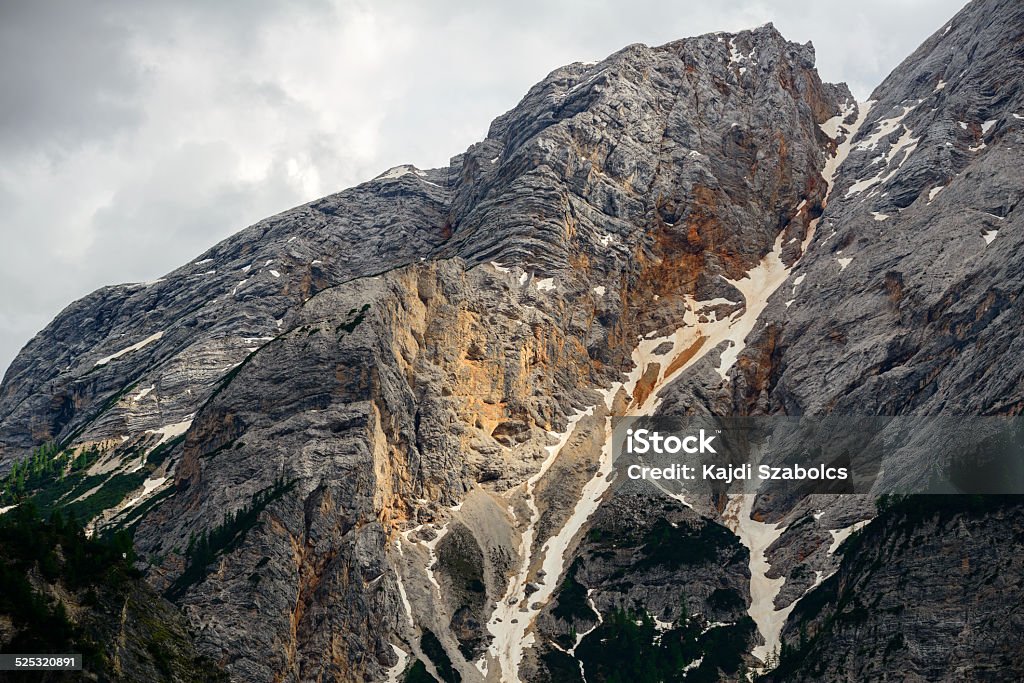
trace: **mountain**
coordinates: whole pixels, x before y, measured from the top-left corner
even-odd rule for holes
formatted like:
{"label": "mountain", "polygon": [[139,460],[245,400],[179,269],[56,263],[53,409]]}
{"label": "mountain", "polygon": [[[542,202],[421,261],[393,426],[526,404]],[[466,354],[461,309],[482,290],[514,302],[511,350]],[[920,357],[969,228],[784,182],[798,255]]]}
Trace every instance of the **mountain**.
{"label": "mountain", "polygon": [[[1002,680],[1024,671],[1020,619],[1002,606],[1020,603],[1021,498],[999,498],[983,505],[956,496],[879,502],[869,495],[653,496],[616,482],[611,450],[613,416],[1017,416],[1022,409],[1020,224],[1024,7],[1011,0],[975,0],[933,35],[863,102],[816,75],[813,46],[788,43],[773,26],[687,38],[658,47],[632,45],[595,64],[574,63],[551,73],[445,169],[393,168],[371,181],[261,221],[155,282],[105,288],[70,306],[24,348],[0,385],[0,458],[5,508],[31,496],[43,510],[73,506],[96,535],[128,528],[149,584],[184,611],[199,650],[239,681],[376,680],[745,680],[754,673],[778,680]],[[885,476],[908,482],[925,471],[927,453],[886,460]]]}

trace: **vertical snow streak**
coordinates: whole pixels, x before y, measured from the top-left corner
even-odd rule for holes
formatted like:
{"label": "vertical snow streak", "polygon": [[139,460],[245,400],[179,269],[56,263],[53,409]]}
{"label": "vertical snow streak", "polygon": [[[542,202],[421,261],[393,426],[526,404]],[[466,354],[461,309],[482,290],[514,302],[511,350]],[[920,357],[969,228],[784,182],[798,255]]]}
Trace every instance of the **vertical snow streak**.
{"label": "vertical snow streak", "polygon": [[[400,567],[395,569],[397,586],[400,598],[404,608],[410,628],[415,627],[415,623],[411,605],[406,592]],[[405,556],[399,539],[395,539],[394,543],[398,551],[400,556]]]}
{"label": "vertical snow streak", "polygon": [[765,642],[753,649],[752,654],[763,662],[779,647],[782,628],[788,615],[795,605],[795,601],[780,611],[774,608],[774,601],[785,582],[785,577],[770,579],[767,575],[771,568],[766,553],[771,544],[780,537],[785,529],[781,524],[768,524],[751,519],[755,493],[730,494],[725,514],[727,526],[736,533],[742,544],[748,548],[750,555],[750,585],[751,603],[748,613],[754,621]]}
{"label": "vertical snow streak", "polygon": [[387,672],[387,679],[388,683],[399,683],[400,678],[406,667],[409,657],[408,653],[394,644],[391,645],[399,661]]}
{"label": "vertical snow streak", "polygon": [[[556,446],[549,447],[549,455],[539,472],[526,483],[531,519],[522,537],[523,560],[504,597],[497,605],[488,626],[493,638],[486,657],[499,665],[495,670],[503,681],[518,680],[518,668],[526,647],[533,644],[534,638],[530,630],[536,616],[553,593],[564,569],[565,555],[572,541],[598,506],[611,484],[612,438],[611,417],[605,417],[606,437],[599,464],[599,472],[586,485],[570,517],[559,531],[544,544],[542,565],[546,581],[527,599],[525,588],[532,564],[531,550],[535,525],[540,516],[532,497],[533,486],[545,473],[567,442],[580,417],[593,414],[596,406],[574,416]],[[685,353],[693,354],[669,373],[662,370],[650,394],[655,400],[632,405],[624,413],[629,416],[653,415],[661,400],[657,393],[681,375],[723,342],[730,341],[732,354],[723,353],[719,372],[724,375],[735,361],[746,337],[767,305],[768,298],[787,279],[789,271],[781,261],[781,235],[769,254],[743,278],[731,282],[744,295],[746,307],[729,318],[697,324],[696,311],[712,302],[691,302],[684,326],[665,338],[642,339],[633,353],[633,368],[626,380],[603,391],[605,408],[610,411],[615,396],[621,391],[632,393],[650,362],[662,356],[654,356],[653,351],[663,342],[671,342],[672,348],[666,356],[677,358]],[[703,338],[703,342],[694,353],[694,343]]]}
{"label": "vertical snow streak", "polygon": [[[779,524],[768,524],[754,520],[750,517],[756,492],[730,495],[725,515],[727,524],[750,551],[751,603],[748,612],[757,625],[765,643],[754,648],[752,654],[764,662],[767,656],[778,649],[784,624],[795,605],[795,600],[781,610],[775,610],[774,601],[785,582],[785,576],[770,580],[767,575],[771,568],[765,552],[786,528]],[[826,162],[822,173],[828,185],[824,201],[826,207],[833,189],[835,178],[839,168],[853,147],[853,140],[866,118],[874,102],[868,101],[858,105],[858,114],[854,122],[848,126],[841,122],[851,113],[849,108],[819,126],[825,134],[834,139],[841,133],[846,137],[837,145],[835,155],[826,155]],[[778,271],[772,269],[774,263],[765,264],[756,316],[762,311],[769,295],[785,280],[792,269],[782,269],[782,280],[777,282]],[[813,238],[818,219],[811,222],[802,247],[802,254],[794,266],[803,258]],[[757,295],[756,281],[747,286],[752,292],[741,289],[748,301],[748,314],[750,310],[751,293]],[[734,360],[739,351],[729,356]],[[726,357],[723,353],[723,366]],[[748,330],[754,326],[752,321]]]}
{"label": "vertical snow streak", "polygon": [[[531,553],[536,524],[540,516],[532,496],[535,484],[545,473],[566,444],[581,416],[595,414],[596,405],[574,416],[556,445],[549,447],[549,455],[539,472],[528,480],[525,486],[532,518],[522,536],[522,562],[504,597],[497,605],[487,628],[494,637],[487,653],[488,660],[499,666],[487,668],[500,673],[500,680],[507,681],[518,680],[518,668],[526,647],[533,644],[534,638],[530,630],[539,611],[551,597],[564,570],[565,554],[576,536],[599,505],[611,484],[612,476],[612,428],[610,415],[604,419],[606,436],[599,463],[599,471],[584,487],[582,494],[565,525],[542,547],[544,580],[532,595],[527,596],[525,590],[534,560]],[[661,400],[656,394],[724,341],[731,342],[731,348],[738,347],[733,355],[723,359],[719,372],[724,374],[734,361],[747,335],[764,309],[771,294],[785,281],[789,271],[781,261],[781,236],[769,254],[743,278],[733,283],[745,297],[745,309],[726,319],[697,324],[696,311],[712,302],[691,302],[684,326],[666,338],[642,340],[633,353],[633,368],[626,380],[603,391],[605,412],[611,409],[614,398],[620,392],[631,394],[651,361],[656,360],[653,350],[666,341],[673,345],[667,356],[679,359],[684,353],[692,355],[669,373],[662,370],[651,392],[655,400],[632,405],[624,413],[629,416],[653,415]],[[694,343],[703,338],[704,342],[694,351]]]}
{"label": "vertical snow streak", "polygon": [[[588,589],[587,598],[588,605],[593,611],[597,618],[595,625],[582,633],[578,633],[574,645],[566,652],[571,656],[575,658],[575,652],[578,647],[584,638],[603,624],[603,618],[600,612],[597,608],[592,598],[593,589]],[[587,683],[584,666],[582,660],[577,660],[581,678],[583,683]]]}
{"label": "vertical snow streak", "polygon": [[[488,659],[498,662],[504,680],[518,680],[518,666],[528,640],[527,631],[537,610],[531,610],[527,607],[520,607],[521,603],[527,599],[526,590],[531,567],[534,560],[532,553],[536,525],[541,515],[534,498],[535,486],[548,470],[557,456],[566,445],[580,420],[587,415],[594,415],[594,406],[573,415],[562,434],[552,433],[559,440],[553,445],[547,447],[548,455],[538,472],[525,482],[524,491],[530,515],[526,528],[522,533],[520,543],[521,562],[517,574],[511,578],[505,594],[497,604],[488,625],[488,630],[494,636],[484,660],[485,665]],[[558,574],[547,577],[547,583],[557,582]],[[534,594],[533,603],[542,597]],[[550,547],[550,540],[544,551]]]}

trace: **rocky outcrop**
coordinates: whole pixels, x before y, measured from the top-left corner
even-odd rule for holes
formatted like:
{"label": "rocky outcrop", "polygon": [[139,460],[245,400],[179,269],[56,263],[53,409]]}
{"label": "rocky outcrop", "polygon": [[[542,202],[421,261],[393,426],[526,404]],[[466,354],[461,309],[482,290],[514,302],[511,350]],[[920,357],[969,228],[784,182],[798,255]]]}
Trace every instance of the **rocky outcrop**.
{"label": "rocky outcrop", "polygon": [[904,680],[954,680],[999,681],[1022,670],[1021,617],[1004,606],[1021,600],[1019,545],[1024,529],[1020,497],[975,499],[937,495],[885,504],[877,520],[843,545],[841,569],[795,607],[786,629],[780,665],[765,681],[856,681],[881,679],[897,671]]}

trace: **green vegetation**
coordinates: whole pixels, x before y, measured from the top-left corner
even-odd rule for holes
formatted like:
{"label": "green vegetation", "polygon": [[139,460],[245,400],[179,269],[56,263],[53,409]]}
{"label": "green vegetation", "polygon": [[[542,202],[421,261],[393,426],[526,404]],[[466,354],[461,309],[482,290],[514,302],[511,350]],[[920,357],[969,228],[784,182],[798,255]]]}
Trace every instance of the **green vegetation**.
{"label": "green vegetation", "polygon": [[409,669],[404,679],[404,683],[438,683],[436,679],[428,672],[425,665],[421,660],[417,659]]}
{"label": "green vegetation", "polygon": [[440,642],[434,634],[428,629],[424,629],[420,644],[423,652],[432,662],[438,674],[445,683],[461,683],[461,675],[454,667],[448,655]]}
{"label": "green vegetation", "polygon": [[87,539],[77,523],[55,512],[47,523],[40,520],[33,504],[26,503],[0,517],[0,614],[10,617],[14,632],[9,642],[0,644],[8,652],[54,653],[81,652],[87,669],[103,668],[102,642],[98,642],[89,631],[72,624],[63,603],[53,599],[29,581],[29,575],[37,570],[45,582],[62,584],[70,591],[84,590],[99,582],[121,583],[134,573],[130,566],[131,546],[123,535],[114,536],[108,544]]}
{"label": "green vegetation", "polygon": [[78,521],[56,512],[45,522],[39,519],[37,508],[27,501],[0,517],[0,614],[10,617],[14,632],[9,642],[0,644],[7,652],[57,653],[81,652],[87,669],[102,668],[102,644],[89,631],[72,623],[63,602],[56,601],[27,577],[37,571],[46,584],[59,583],[70,592],[91,591],[94,596],[96,584],[120,585],[137,574],[130,564],[134,559],[130,540],[124,533],[102,540],[87,539]]}
{"label": "green vegetation", "polygon": [[184,572],[166,591],[166,595],[172,599],[183,595],[186,589],[204,578],[207,572],[207,568],[220,554],[233,548],[257,522],[260,515],[266,507],[292,490],[297,480],[287,481],[279,477],[271,486],[253,494],[251,503],[233,512],[225,513],[222,522],[209,531],[203,531],[199,537],[191,536],[185,553],[187,566]]}
{"label": "green vegetation", "polygon": [[141,503],[136,505],[125,515],[114,522],[114,528],[119,529],[125,529],[134,536],[134,530],[140,520],[153,509],[158,506],[175,493],[174,487],[167,487],[156,493]]}
{"label": "green vegetation", "polygon": [[129,493],[141,487],[150,474],[150,470],[144,467],[136,472],[131,473],[121,472],[115,473],[105,480],[97,491],[80,501],[67,503],[60,508],[82,520],[90,520],[104,511],[115,507],[126,499]]}
{"label": "green vegetation", "polygon": [[718,588],[708,597],[708,603],[712,608],[723,611],[733,611],[745,609],[746,605],[744,599],[736,590],[723,588]]}
{"label": "green vegetation", "polygon": [[654,621],[645,609],[618,609],[606,616],[602,624],[584,638],[575,652],[583,663],[587,681],[646,683],[709,682],[719,680],[722,672],[733,675],[740,671],[745,653],[756,629],[752,619],[746,617],[733,625],[716,627],[702,632],[700,625],[683,611],[672,628],[659,633]]}
{"label": "green vegetation", "polygon": [[644,535],[641,549],[642,559],[635,565],[634,570],[641,570],[657,566],[675,570],[683,566],[703,564],[718,561],[720,551],[737,551],[739,547],[734,535],[723,526],[712,522],[684,523],[675,526],[660,517]]}
{"label": "green vegetation", "polygon": [[[116,507],[133,491],[139,488],[166,459],[173,448],[181,442],[180,438],[160,445],[148,454],[142,467],[134,472],[118,471],[111,473],[88,475],[87,471],[102,455],[96,448],[58,450],[55,444],[46,444],[36,449],[30,457],[14,466],[11,471],[0,483],[0,505],[12,505],[31,501],[43,517],[58,509],[64,514],[86,522],[108,509]],[[130,460],[136,457],[136,452],[129,452],[124,459]]]}
{"label": "green vegetation", "polygon": [[15,464],[7,476],[0,480],[0,506],[12,505],[26,499],[30,494],[83,471],[98,459],[100,453],[94,449],[85,449],[73,456],[70,450],[60,451],[55,443],[47,443],[35,449],[30,457],[21,462]]}
{"label": "green vegetation", "polygon": [[556,649],[552,649],[543,653],[540,658],[547,671],[546,681],[550,683],[582,683],[578,661],[566,653]]}
{"label": "green vegetation", "polygon": [[151,450],[147,457],[147,462],[157,468],[163,464],[174,448],[183,442],[185,438],[185,434],[181,434],[157,446]]}
{"label": "green vegetation", "polygon": [[[84,672],[56,672],[41,678],[38,672],[20,674],[6,673],[3,680],[24,681],[120,680],[114,658],[143,677],[161,674],[151,680],[177,680],[218,681],[225,678],[212,662],[197,657],[182,621],[177,621],[173,606],[162,601],[141,581],[141,574],[132,566],[136,559],[128,532],[120,531],[101,538],[87,538],[78,520],[56,510],[44,522],[35,505],[30,499],[0,517],[0,616],[11,626],[0,633],[0,651],[47,654],[82,653]],[[127,620],[133,639],[126,648],[116,645],[117,635],[124,632]]]}
{"label": "green vegetation", "polygon": [[338,325],[335,332],[352,333],[364,320],[365,314],[370,308],[370,304],[368,303],[363,305],[361,309],[357,312],[354,308],[349,310],[346,322]]}
{"label": "green vegetation", "polygon": [[587,589],[576,580],[576,575],[582,564],[581,558],[576,558],[570,566],[557,593],[557,603],[552,612],[553,616],[571,623],[579,620],[596,621],[597,616],[587,601]]}

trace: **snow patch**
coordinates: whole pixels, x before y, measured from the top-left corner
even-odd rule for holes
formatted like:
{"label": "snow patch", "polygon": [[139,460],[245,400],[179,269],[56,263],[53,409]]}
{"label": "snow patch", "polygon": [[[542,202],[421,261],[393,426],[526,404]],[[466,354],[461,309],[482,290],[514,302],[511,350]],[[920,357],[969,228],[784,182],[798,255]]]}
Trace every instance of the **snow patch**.
{"label": "snow patch", "polygon": [[890,216],[879,212],[872,211],[871,214],[876,221],[886,221]]}
{"label": "snow patch", "polygon": [[999,230],[991,230],[983,233],[982,236],[986,243],[986,246],[992,243],[998,234]]}
{"label": "snow patch", "polygon": [[599,296],[604,296],[606,292],[606,290],[604,286],[597,286],[593,288],[593,292]]}
{"label": "snow patch", "polygon": [[280,277],[280,273],[278,271],[274,270],[269,270],[270,274],[275,278],[279,278]]}
{"label": "snow patch", "polygon": [[375,178],[373,180],[382,180],[399,178],[407,174],[424,175],[424,174],[413,166],[407,164],[405,165],[400,165],[389,169]]}
{"label": "snow patch", "polygon": [[981,130],[983,135],[987,135],[990,130],[995,126],[998,121],[996,118],[992,120],[988,120],[981,124]]}
{"label": "snow patch", "polygon": [[722,352],[719,366],[716,370],[724,380],[744,347],[747,335],[752,331],[757,319],[766,307],[770,296],[787,278],[791,270],[781,261],[782,245],[782,233],[775,240],[774,249],[766,255],[759,264],[750,270],[744,277],[734,281],[723,278],[744,295],[745,307],[741,313],[734,314],[730,319],[723,339],[731,342],[729,347]]}
{"label": "snow patch", "polygon": [[191,425],[194,415],[190,415],[184,420],[180,422],[170,424],[159,428],[155,430],[146,430],[146,433],[156,434],[160,434],[161,438],[154,447],[161,445],[185,433]]}
{"label": "snow patch", "polygon": [[[823,203],[826,207],[833,189],[835,177],[839,168],[848,156],[853,147],[853,141],[863,124],[876,101],[870,100],[857,104],[858,114],[854,122],[848,126],[841,122],[852,112],[853,105],[847,106],[839,115],[828,120],[820,125],[821,130],[837,144],[835,154],[831,157],[826,154],[826,161],[822,172],[827,184],[826,194]],[[819,219],[813,219],[802,247],[804,254],[813,238]],[[846,135],[842,142],[836,142],[840,134]]]}
{"label": "snow patch", "polygon": [[[872,166],[881,160],[883,167],[875,177],[860,180],[852,185],[847,191],[845,196],[849,197],[864,191],[878,184],[884,184],[894,176],[914,152],[921,137],[914,138],[911,130],[903,125],[903,132],[897,142],[892,145],[887,153],[877,158],[872,162]],[[900,152],[904,152],[895,168],[885,174],[885,172]]]}
{"label": "snow patch", "polygon": [[568,89],[563,95],[563,99],[576,91],[593,83],[599,76],[607,71],[607,68],[602,68],[583,80],[582,80]]}
{"label": "snow patch", "polygon": [[[525,649],[534,643],[534,635],[528,632],[540,610],[550,599],[557,588],[564,569],[566,553],[571,543],[600,504],[612,481],[612,428],[610,415],[605,417],[605,437],[599,461],[598,471],[584,486],[580,497],[568,519],[543,545],[540,566],[544,573],[544,580],[536,582],[536,589],[527,597],[526,588],[530,582],[531,568],[538,563],[533,554],[534,539],[540,516],[533,494],[536,484],[546,473],[566,445],[582,416],[594,415],[597,405],[573,414],[563,433],[555,435],[557,442],[547,447],[548,455],[537,472],[522,485],[530,515],[521,534],[519,568],[510,579],[505,595],[498,602],[487,625],[488,631],[494,636],[482,663],[497,664],[500,670],[499,680],[517,680],[519,666]],[[630,404],[625,411],[627,415],[652,415],[660,402],[657,392],[702,358],[718,344],[704,343],[693,353],[694,344],[699,343],[703,334],[696,311],[708,303],[687,300],[687,311],[683,326],[667,337],[642,340],[632,353],[633,367],[624,382],[616,383],[601,392],[603,396],[603,410],[611,410],[615,397],[621,392],[632,395],[640,379],[656,358],[653,350],[667,341],[673,344],[672,357],[690,353],[691,357],[670,373],[661,370],[651,395],[656,400]],[[748,327],[729,319],[703,325],[719,329],[724,337],[730,334],[730,326]],[[740,318],[755,317],[763,307],[748,299],[746,313]],[[754,268],[752,277],[744,278],[746,288],[765,279]],[[777,250],[781,245],[781,234],[776,241]]]}
{"label": "snow patch", "polygon": [[168,481],[167,477],[147,478],[143,483],[143,491],[139,494],[120,507],[120,510],[124,510],[134,506],[150,497],[155,491],[161,487]]}
{"label": "snow patch", "polygon": [[[569,420],[564,432],[556,435],[557,443],[546,447],[548,455],[537,472],[523,484],[526,504],[530,514],[528,525],[521,535],[520,548],[521,563],[517,572],[510,580],[505,595],[498,602],[488,624],[488,629],[494,637],[490,645],[486,656],[497,662],[503,675],[501,680],[518,680],[518,668],[526,646],[532,642],[532,636],[527,636],[527,631],[537,611],[526,607],[520,608],[520,604],[528,600],[532,604],[545,603],[557,585],[561,572],[561,557],[557,558],[560,566],[552,566],[539,590],[527,597],[526,590],[533,561],[532,552],[535,530],[541,515],[534,498],[535,486],[548,470],[567,443],[580,419],[586,415],[592,415],[595,410],[591,407],[584,411],[578,411]],[[544,547],[544,570],[548,571],[548,558],[554,559],[553,547],[557,539],[552,537]],[[561,531],[571,526],[576,515],[575,511]],[[596,478],[591,480],[604,484],[606,477]],[[610,474],[610,460],[606,466]],[[571,538],[564,540],[567,545]]]}
{"label": "snow patch", "polygon": [[873,150],[881,140],[886,138],[898,129],[902,124],[903,120],[917,105],[903,106],[901,113],[893,117],[880,120],[877,124],[877,129],[865,139],[858,143],[854,148],[858,150]]}
{"label": "snow patch", "polygon": [[750,587],[751,603],[748,612],[766,643],[753,648],[752,654],[763,662],[780,647],[782,628],[795,602],[780,610],[774,609],[774,601],[785,582],[785,576],[773,579],[767,577],[770,567],[765,551],[784,533],[785,527],[778,523],[771,524],[755,521],[751,516],[755,493],[730,494],[724,515],[726,525],[736,533],[741,543],[749,549],[751,581]]}
{"label": "snow patch", "polygon": [[833,555],[842,543],[854,532],[860,529],[868,523],[868,520],[862,520],[844,528],[828,530],[832,536],[833,540],[827,552],[829,555]]}
{"label": "snow patch", "polygon": [[840,267],[840,271],[843,272],[853,259],[851,256],[847,258],[837,258],[836,260]]}
{"label": "snow patch", "polygon": [[109,356],[96,360],[95,367],[103,366],[111,361],[116,359],[131,352],[141,349],[149,344],[162,338],[164,332],[160,331],[148,337],[137,343],[123,349]]}
{"label": "snow patch", "polygon": [[[396,581],[399,594],[409,626],[413,628],[415,624],[411,604],[408,598],[405,588],[401,572],[395,569]],[[400,555],[404,555],[401,544],[401,540],[396,538],[394,542],[397,549]]]}
{"label": "snow patch", "polygon": [[928,201],[931,202],[946,186],[941,186],[933,188],[929,191],[928,197]]}
{"label": "snow patch", "polygon": [[409,654],[404,650],[393,644],[390,644],[398,659],[396,665],[390,668],[387,673],[387,679],[388,683],[399,683],[404,672],[409,659]]}
{"label": "snow patch", "polygon": [[552,291],[556,289],[553,278],[542,278],[544,279],[535,280],[535,285],[538,290],[543,291]]}

